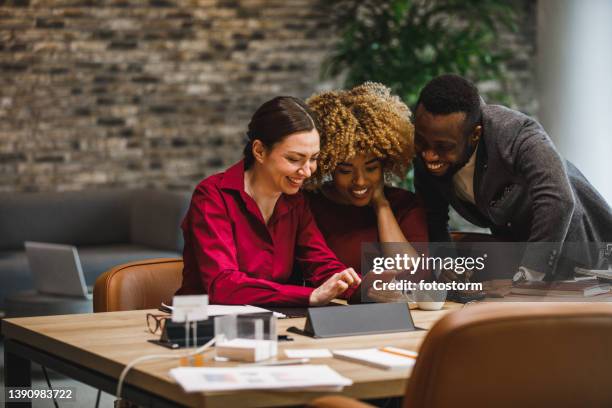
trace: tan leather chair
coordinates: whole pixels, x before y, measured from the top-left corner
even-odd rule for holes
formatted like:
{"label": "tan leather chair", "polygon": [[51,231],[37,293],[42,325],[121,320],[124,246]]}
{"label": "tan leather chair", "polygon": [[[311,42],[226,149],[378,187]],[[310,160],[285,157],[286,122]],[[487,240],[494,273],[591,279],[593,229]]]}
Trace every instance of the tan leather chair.
{"label": "tan leather chair", "polygon": [[[403,405],[407,408],[476,407],[612,407],[612,302],[594,303],[537,303],[525,304],[509,303],[473,305],[445,316],[429,332],[419,352],[419,356],[408,383]],[[316,399],[309,406],[322,408],[343,407],[363,408],[367,405],[348,398],[335,396]]]}
{"label": "tan leather chair", "polygon": [[183,259],[179,258],[157,258],[128,263],[117,266],[100,275],[96,281],[94,288],[94,312],[106,312],[158,308],[162,302],[170,304],[174,294],[182,284]]}

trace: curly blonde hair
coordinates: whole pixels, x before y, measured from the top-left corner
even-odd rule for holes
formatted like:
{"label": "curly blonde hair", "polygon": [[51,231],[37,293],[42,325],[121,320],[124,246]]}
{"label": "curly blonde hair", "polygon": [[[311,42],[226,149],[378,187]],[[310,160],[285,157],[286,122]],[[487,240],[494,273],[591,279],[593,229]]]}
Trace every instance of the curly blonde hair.
{"label": "curly blonde hair", "polygon": [[414,156],[414,128],[410,121],[411,111],[397,96],[391,94],[390,89],[379,83],[367,82],[350,90],[329,91],[314,95],[306,101],[311,110],[318,116],[321,141],[321,148],[317,171],[310,180],[311,187],[318,187],[325,180],[332,176],[338,164],[354,157],[359,154],[372,154],[382,160],[385,176],[394,175],[401,178],[405,175]]}

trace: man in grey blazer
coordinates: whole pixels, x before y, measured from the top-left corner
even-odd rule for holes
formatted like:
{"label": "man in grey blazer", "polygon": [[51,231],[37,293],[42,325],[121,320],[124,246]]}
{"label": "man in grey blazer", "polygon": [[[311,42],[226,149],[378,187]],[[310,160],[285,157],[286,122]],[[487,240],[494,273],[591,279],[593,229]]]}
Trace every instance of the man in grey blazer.
{"label": "man in grey blazer", "polygon": [[500,106],[484,104],[475,86],[460,76],[442,75],[429,82],[421,91],[415,114],[415,188],[424,200],[427,210],[430,241],[449,241],[448,220],[449,205],[465,218],[474,224],[491,229],[493,236],[503,241],[526,242],[515,279],[539,280],[559,279],[572,276],[574,265],[600,269],[604,264],[599,247],[607,242],[612,242],[612,209],[575,166],[561,157],[543,128],[533,119],[519,112]]}

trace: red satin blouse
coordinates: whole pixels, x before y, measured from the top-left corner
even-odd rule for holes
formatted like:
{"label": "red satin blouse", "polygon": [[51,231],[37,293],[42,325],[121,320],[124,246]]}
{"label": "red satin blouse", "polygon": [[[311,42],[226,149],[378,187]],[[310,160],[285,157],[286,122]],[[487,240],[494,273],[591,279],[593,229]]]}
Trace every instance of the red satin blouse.
{"label": "red satin blouse", "polygon": [[[318,286],[334,274],[347,269],[328,247],[301,192],[294,195],[280,195],[267,226],[256,203],[244,190],[244,162],[240,161],[224,172],[206,178],[195,189],[188,212],[182,224],[185,244],[183,253],[184,265],[182,286],[176,295],[208,293],[210,303],[295,306],[307,306],[313,288],[289,283],[293,273],[299,271],[305,280],[314,286]],[[354,290],[349,289],[345,295],[349,296]]]}

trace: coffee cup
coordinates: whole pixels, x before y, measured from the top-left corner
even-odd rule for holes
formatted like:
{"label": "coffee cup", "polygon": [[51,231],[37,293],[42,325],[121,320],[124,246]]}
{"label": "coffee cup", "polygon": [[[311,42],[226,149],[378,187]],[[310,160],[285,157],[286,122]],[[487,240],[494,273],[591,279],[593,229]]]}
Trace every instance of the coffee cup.
{"label": "coffee cup", "polygon": [[439,310],[443,308],[447,295],[447,290],[414,290],[413,293],[413,298],[419,308],[419,309],[431,311],[435,310]]}

